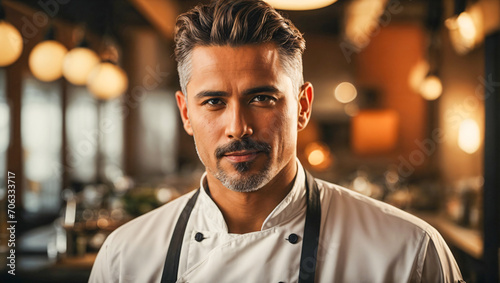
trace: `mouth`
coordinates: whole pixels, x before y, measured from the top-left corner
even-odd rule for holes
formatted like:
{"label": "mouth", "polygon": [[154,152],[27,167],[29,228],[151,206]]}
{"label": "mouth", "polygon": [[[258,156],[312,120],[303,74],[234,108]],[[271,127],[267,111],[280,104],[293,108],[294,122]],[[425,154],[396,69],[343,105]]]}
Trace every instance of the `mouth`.
{"label": "mouth", "polygon": [[243,162],[247,162],[252,161],[257,157],[259,153],[262,153],[259,151],[234,151],[236,152],[225,153],[223,157],[229,159],[227,160],[234,163]]}

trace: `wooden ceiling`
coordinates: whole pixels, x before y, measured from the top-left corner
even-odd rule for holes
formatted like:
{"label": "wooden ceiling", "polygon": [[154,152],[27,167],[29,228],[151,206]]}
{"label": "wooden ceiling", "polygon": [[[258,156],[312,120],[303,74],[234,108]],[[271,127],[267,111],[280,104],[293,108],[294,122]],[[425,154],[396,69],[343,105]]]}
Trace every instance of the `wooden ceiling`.
{"label": "wooden ceiling", "polygon": [[[61,20],[76,24],[85,24],[87,28],[98,34],[103,34],[110,31],[119,34],[131,26],[150,26],[154,28],[167,38],[172,38],[176,16],[199,3],[206,3],[210,0],[68,0],[63,1],[15,0],[2,0],[6,3],[24,5],[35,10],[43,11],[55,20]],[[350,2],[359,0],[341,0],[325,8],[309,11],[283,11],[303,33],[317,33],[331,35],[338,35],[341,31],[345,8]],[[402,13],[393,16],[400,20],[421,20],[425,18],[425,3],[433,0],[422,0],[418,1],[401,1],[406,6]]]}

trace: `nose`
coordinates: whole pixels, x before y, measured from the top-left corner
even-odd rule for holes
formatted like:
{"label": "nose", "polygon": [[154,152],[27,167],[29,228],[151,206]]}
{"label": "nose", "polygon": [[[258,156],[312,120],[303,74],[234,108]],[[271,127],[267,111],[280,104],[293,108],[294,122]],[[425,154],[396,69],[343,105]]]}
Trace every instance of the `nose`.
{"label": "nose", "polygon": [[245,137],[251,136],[253,134],[253,130],[249,122],[251,119],[249,113],[246,113],[245,109],[238,105],[234,105],[236,106],[231,107],[226,110],[227,112],[226,122],[227,124],[225,133],[228,138],[233,139],[241,139]]}

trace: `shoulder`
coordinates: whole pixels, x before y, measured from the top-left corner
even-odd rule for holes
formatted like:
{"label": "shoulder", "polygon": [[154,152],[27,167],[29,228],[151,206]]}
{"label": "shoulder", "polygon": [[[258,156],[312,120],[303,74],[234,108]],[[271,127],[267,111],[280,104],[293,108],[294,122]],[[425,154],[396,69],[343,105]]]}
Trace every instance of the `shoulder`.
{"label": "shoulder", "polygon": [[399,231],[420,232],[432,236],[437,233],[434,228],[424,221],[413,215],[386,203],[376,200],[335,184],[330,183],[316,178],[321,195],[322,205],[326,206],[323,210],[330,217],[341,214],[343,218],[347,218],[352,223],[361,223],[371,229],[375,229],[390,230],[391,228]]}
{"label": "shoulder", "polygon": [[[443,239],[435,229],[424,221],[408,213],[390,205],[368,197],[334,184],[316,179],[321,196],[323,248],[320,255],[327,259],[333,258],[332,263],[341,258],[344,263],[349,262],[357,268],[353,269],[346,264],[348,270],[346,274],[353,276],[363,270],[372,277],[372,282],[384,282],[391,278],[395,279],[388,281],[401,282],[456,282],[461,276],[457,265],[448,247]],[[371,269],[373,262],[377,262],[377,270]]]}

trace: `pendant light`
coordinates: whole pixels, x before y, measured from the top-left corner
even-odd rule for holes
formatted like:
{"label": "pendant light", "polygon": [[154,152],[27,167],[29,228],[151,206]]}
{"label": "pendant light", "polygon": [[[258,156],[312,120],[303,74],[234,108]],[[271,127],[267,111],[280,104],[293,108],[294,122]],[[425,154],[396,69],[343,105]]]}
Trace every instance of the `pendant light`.
{"label": "pendant light", "polygon": [[306,0],[308,1],[300,0],[263,0],[276,9],[287,10],[310,10],[322,8],[330,5],[336,2],[338,0]]}
{"label": "pendant light", "polygon": [[88,77],[91,71],[100,61],[99,56],[95,52],[88,48],[84,47],[76,47],[68,52],[65,57],[63,63],[63,69],[62,69],[64,77],[71,83],[75,85],[85,85]]}
{"label": "pendant light", "polygon": [[128,89],[128,79],[124,70],[118,66],[120,56],[116,42],[112,38],[113,8],[109,0],[106,9],[107,12],[105,22],[106,20],[106,27],[103,38],[102,43],[104,47],[100,55],[102,61],[93,67],[87,78],[87,88],[96,98],[102,101],[112,99],[120,96]]}
{"label": "pendant light", "polygon": [[442,94],[443,87],[440,78],[436,75],[429,73],[423,80],[420,85],[419,89],[419,93],[421,94],[423,98],[430,101],[435,100]]}
{"label": "pendant light", "polygon": [[23,48],[23,40],[21,35],[17,29],[13,25],[9,23],[5,20],[5,13],[0,1],[0,67],[8,66],[16,61],[20,56],[22,52]]}
{"label": "pendant light", "polygon": [[29,56],[29,66],[32,73],[36,78],[42,81],[49,82],[59,79],[62,75],[62,64],[67,51],[66,47],[59,42],[54,40],[54,31],[52,27],[50,27],[45,40],[35,46]]}
{"label": "pendant light", "polygon": [[426,27],[429,32],[429,42],[426,51],[427,62],[422,62],[416,65],[413,75],[417,75],[419,71],[420,81],[416,78],[412,78],[413,81],[419,83],[414,85],[415,89],[425,100],[432,101],[438,99],[441,95],[443,91],[443,86],[439,74],[439,68],[441,57],[442,59],[441,52],[440,29],[442,21],[441,19],[442,9],[442,3],[430,1],[428,7],[429,13],[426,20]]}
{"label": "pendant light", "polygon": [[119,52],[116,43],[108,36],[106,34],[103,40],[104,49],[100,54],[101,61],[92,68],[89,73],[86,81],[88,90],[99,100],[109,100],[120,96],[128,89],[128,80],[127,75],[123,69],[118,66]]}
{"label": "pendant light", "polygon": [[500,1],[465,1],[460,5],[455,5],[455,15],[445,21],[445,24],[449,31],[450,39],[452,46],[459,55],[463,55],[471,51],[482,43],[488,35],[497,32],[500,28]]}
{"label": "pendant light", "polygon": [[92,68],[88,76],[87,83],[87,87],[92,94],[97,98],[103,100],[107,100],[115,98],[123,94],[126,90],[128,86],[128,81],[126,73],[117,65],[110,61],[103,61]]}
{"label": "pendant light", "polygon": [[64,58],[63,63],[62,71],[65,78],[71,83],[75,85],[86,85],[88,77],[91,71],[100,61],[100,59],[96,52],[88,48],[88,44],[85,38],[84,32],[82,37],[83,37],[77,47],[69,51]]}

